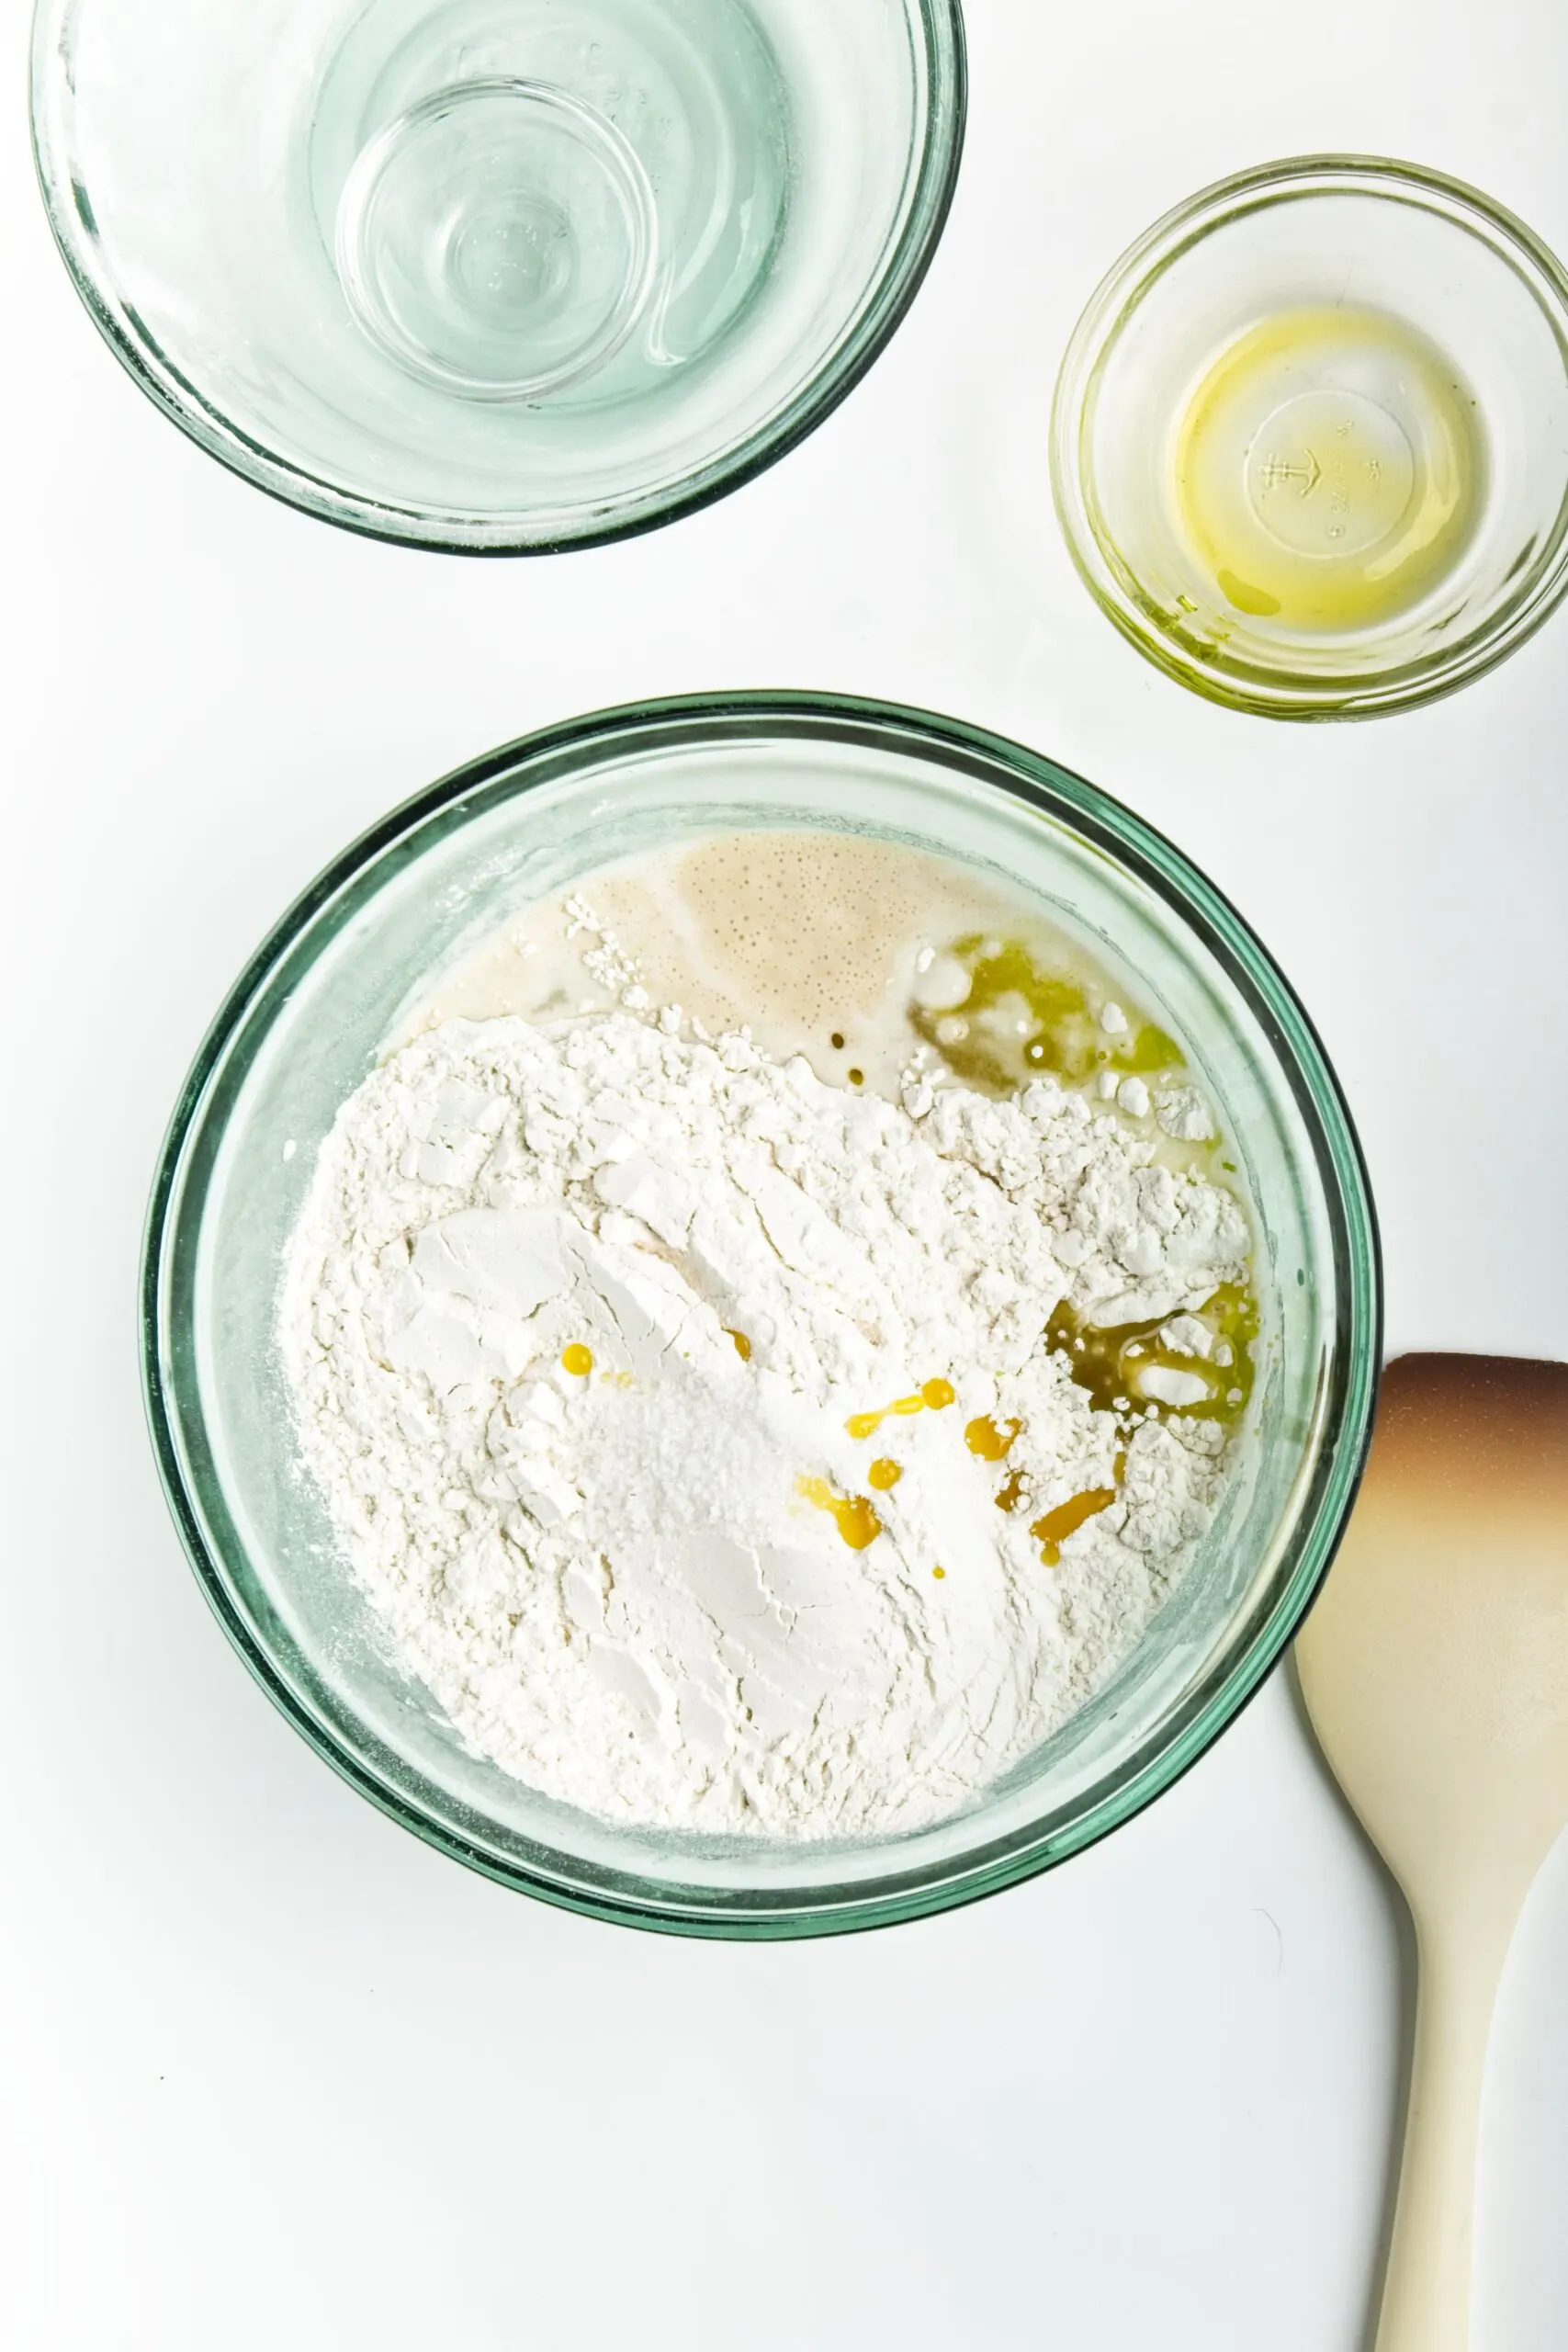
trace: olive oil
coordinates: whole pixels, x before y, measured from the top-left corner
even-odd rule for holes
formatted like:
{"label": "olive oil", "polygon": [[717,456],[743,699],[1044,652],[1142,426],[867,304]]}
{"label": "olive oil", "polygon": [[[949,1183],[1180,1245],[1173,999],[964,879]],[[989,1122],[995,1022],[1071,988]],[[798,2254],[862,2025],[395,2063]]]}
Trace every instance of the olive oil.
{"label": "olive oil", "polygon": [[1389,314],[1351,307],[1293,309],[1266,319],[1228,348],[1211,368],[1186,410],[1175,444],[1175,498],[1180,529],[1224,608],[1282,631],[1322,633],[1361,631],[1399,616],[1441,583],[1462,557],[1483,498],[1484,451],[1475,401],[1453,364],[1415,329]]}
{"label": "olive oil", "polygon": [[1074,1382],[1086,1390],[1096,1410],[1114,1411],[1122,1418],[1143,1408],[1142,1374],[1151,1368],[1203,1374],[1208,1394],[1181,1407],[1181,1418],[1215,1420],[1228,1429],[1241,1424],[1250,1402],[1257,1377],[1255,1345],[1260,1330],[1259,1305],[1253,1288],[1224,1283],[1193,1318],[1207,1329],[1212,1342],[1209,1357],[1197,1359],[1167,1348],[1159,1335],[1176,1317],[1166,1316],[1148,1322],[1108,1328],[1084,1323],[1064,1306],[1047,1329],[1051,1346],[1067,1358]]}
{"label": "olive oil", "polygon": [[1108,1033],[1083,981],[1072,971],[1047,967],[1022,941],[971,934],[953,942],[943,959],[959,976],[960,997],[939,1012],[915,1002],[909,1008],[910,1025],[960,1079],[974,1088],[1003,1094],[1015,1092],[1032,1079],[1051,1074],[1067,1084],[1079,1085],[1106,1067],[1124,1075],[1178,1073],[1184,1064],[1180,1046],[1154,1023],[1139,1021]]}

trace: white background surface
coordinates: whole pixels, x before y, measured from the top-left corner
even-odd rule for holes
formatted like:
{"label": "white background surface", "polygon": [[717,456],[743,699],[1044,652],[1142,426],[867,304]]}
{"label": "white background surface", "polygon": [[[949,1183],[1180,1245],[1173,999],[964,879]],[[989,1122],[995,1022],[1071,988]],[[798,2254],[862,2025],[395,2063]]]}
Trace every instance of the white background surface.
{"label": "white background surface", "polygon": [[[517,2346],[927,2352],[1359,2352],[1376,2256],[1404,2024],[1395,1904],[1315,1765],[1285,1677],[1154,1811],[1063,1871],[959,1915],[865,1939],[773,1951],[679,1945],[559,1916],[462,1872],[387,1823],[321,1766],[253,1687],[209,1616],[167,1522],[141,1424],[133,1309],[139,1224],[164,1118],[208,1017],[251,947],[311,872],[388,805],[488,744],[581,709],[669,690],[769,684],[862,690],[952,710],[1016,734],[1100,781],[1174,835],[1242,905],[1306,996],[1359,1114],[1386,1227],[1392,1343],[1568,1356],[1565,1229],[1568,614],[1495,675],[1427,713],[1353,729],[1292,729],[1220,713],[1161,680],[1112,634],[1072,578],[1048,510],[1045,417],[1056,357],[1101,268],[1162,209],[1207,179],[1272,154],[1337,146],[1405,154],[1475,179],[1568,251],[1568,14],[1556,0],[1203,0],[1201,6],[971,0],[971,145],[949,235],[916,311],[867,384],[784,466],[703,516],[625,548],[538,564],[465,565],[339,537],[230,479],[153,413],[100,346],[52,254],[30,183],[17,102],[24,7],[5,0],[10,94],[0,166],[6,298],[5,1029],[0,1049],[4,1579],[0,1915],[0,2340],[22,2352],[511,2352]],[[1545,2352],[1568,2341],[1568,1850],[1534,1899],[1505,1991],[1484,2123],[1477,2352]]]}

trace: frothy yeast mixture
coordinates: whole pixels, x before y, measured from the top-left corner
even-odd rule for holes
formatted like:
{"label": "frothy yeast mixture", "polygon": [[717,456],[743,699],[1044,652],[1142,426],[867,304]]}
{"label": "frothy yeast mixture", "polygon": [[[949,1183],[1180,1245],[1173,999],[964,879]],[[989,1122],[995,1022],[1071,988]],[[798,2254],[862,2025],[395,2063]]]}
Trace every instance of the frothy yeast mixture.
{"label": "frothy yeast mixture", "polygon": [[953,1074],[1007,1090],[1050,1069],[1077,1081],[1107,1066],[1134,1072],[1180,1065],[1179,1049],[1134,1012],[1131,997],[1026,899],[942,858],[875,838],[807,830],[727,833],[597,873],[581,889],[529,908],[449,975],[407,1024],[410,1033],[452,1017],[483,1019],[505,1012],[548,1022],[611,1009],[675,1005],[714,1036],[744,1030],[775,1059],[804,1053],[819,1078],[897,1099],[912,1063],[945,1063]]}

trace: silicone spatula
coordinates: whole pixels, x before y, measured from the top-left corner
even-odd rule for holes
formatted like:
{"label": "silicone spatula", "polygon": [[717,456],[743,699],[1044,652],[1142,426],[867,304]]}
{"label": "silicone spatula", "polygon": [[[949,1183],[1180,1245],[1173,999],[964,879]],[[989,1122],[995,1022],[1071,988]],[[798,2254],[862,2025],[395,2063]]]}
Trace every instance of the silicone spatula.
{"label": "silicone spatula", "polygon": [[1386,1372],[1365,1484],[1337,1564],[1296,1646],[1302,1688],[1317,1736],[1346,1794],[1404,1892],[1416,1924],[1419,1973],[1415,2050],[1403,2174],[1384,2285],[1377,2352],[1464,2352],[1470,2342],[1472,2219],[1481,2091],[1490,2025],[1504,1963],[1529,1888],[1568,1817],[1568,1365],[1434,1353],[1400,1359]]}

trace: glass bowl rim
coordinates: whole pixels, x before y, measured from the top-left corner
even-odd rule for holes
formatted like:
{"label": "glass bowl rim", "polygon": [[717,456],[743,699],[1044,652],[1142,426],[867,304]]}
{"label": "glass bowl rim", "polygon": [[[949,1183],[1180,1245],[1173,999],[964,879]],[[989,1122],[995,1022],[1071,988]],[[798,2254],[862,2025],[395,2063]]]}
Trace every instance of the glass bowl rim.
{"label": "glass bowl rim", "polygon": [[513,516],[482,537],[463,510],[402,505],[349,491],[284,458],[237,425],[190,380],[92,261],[91,191],[73,187],[57,108],[74,25],[93,0],[35,0],[31,37],[30,139],[37,178],[53,239],[82,304],[116,358],[159,411],[226,469],[286,505],[359,537],[427,551],[485,558],[543,556],[590,548],[636,537],[700,511],[760,476],[798,447],[844,401],[874,366],[908,313],[940,245],[955,193],[966,136],[968,78],[963,0],[912,0],[923,33],[928,96],[925,130],[905,222],[886,264],[834,347],[821,356],[796,393],[727,454],[616,517],[544,538],[521,536]]}
{"label": "glass bowl rim", "polygon": [[[147,1424],[171,1517],[209,1604],[255,1681],[317,1753],[383,1813],[440,1852],[514,1890],[600,1921],[699,1939],[754,1941],[812,1938],[900,1923],[963,1905],[1056,1866],[1132,1818],[1182,1777],[1240,1713],[1272,1670],[1322,1586],[1345,1530],[1367,1458],[1382,1359],[1383,1289],[1377,1216],[1355,1123],[1321,1040],[1289,981],[1233,904],[1162,833],[1089,782],[1016,741],[969,723],[903,705],[844,695],[763,690],[682,695],[603,709],[532,732],[464,764],[392,809],[327,865],[280,918],[231,989],[199,1046],[164,1137],[147,1216],[141,1272],[139,1343]],[[1316,1476],[1291,1535],[1292,1563],[1260,1614],[1250,1643],[1179,1726],[1141,1749],[1135,1768],[1055,1833],[1036,1823],[886,1880],[763,1891],[679,1888],[616,1871],[615,1891],[586,1891],[484,1849],[420,1808],[391,1772],[380,1777],[293,1688],[235,1600],[188,1484],[176,1429],[185,1417],[164,1344],[171,1246],[187,1216],[183,1174],[231,1056],[270,985],[335,899],[340,910],[318,953],[352,914],[351,889],[398,844],[445,816],[449,829],[467,821],[468,797],[512,776],[511,798],[620,751],[731,740],[751,729],[852,746],[895,745],[976,778],[1061,822],[1147,887],[1200,938],[1267,1024],[1277,1066],[1310,1127],[1343,1297]]]}
{"label": "glass bowl rim", "polygon": [[1344,191],[1422,208],[1506,254],[1554,329],[1568,369],[1568,271],[1545,242],[1509,209],[1461,178],[1397,158],[1347,152],[1298,155],[1252,166],[1203,187],[1161,215],[1113,263],[1085,303],[1064,354],[1054,394],[1050,440],[1054,503],[1071,560],[1096,602],[1122,634],[1161,673],[1211,700],[1253,715],[1309,721],[1359,719],[1420,707],[1461,689],[1509,657],[1550,618],[1568,591],[1568,492],[1537,560],[1522,576],[1517,593],[1483,628],[1438,656],[1359,678],[1325,679],[1311,685],[1291,672],[1258,667],[1241,672],[1213,666],[1150,627],[1119,579],[1095,523],[1081,448],[1083,422],[1101,368],[1125,323],[1151,286],[1202,240],[1252,213],[1306,198]]}

